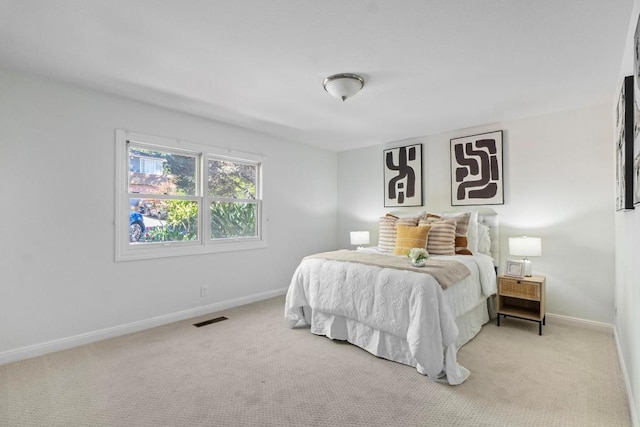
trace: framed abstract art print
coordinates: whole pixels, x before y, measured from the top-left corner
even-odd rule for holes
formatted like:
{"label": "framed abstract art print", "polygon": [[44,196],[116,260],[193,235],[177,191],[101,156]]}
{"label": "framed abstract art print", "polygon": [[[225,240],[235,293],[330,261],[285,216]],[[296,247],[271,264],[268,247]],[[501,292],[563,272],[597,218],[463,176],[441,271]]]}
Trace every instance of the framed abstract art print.
{"label": "framed abstract art print", "polygon": [[634,87],[633,76],[626,76],[621,88],[616,107],[615,123],[616,149],[616,210],[618,211],[634,209],[634,196],[633,192],[634,180],[634,161],[633,157],[634,153]]}
{"label": "framed abstract art print", "polygon": [[450,143],[451,177],[451,206],[477,205],[491,205],[504,204],[502,162],[502,130],[494,132],[452,139]]}
{"label": "framed abstract art print", "polygon": [[422,173],[422,144],[412,145],[384,150],[383,155],[384,179],[384,207],[401,207],[422,206],[423,202]]}
{"label": "framed abstract art print", "polygon": [[633,129],[633,176],[632,180],[633,184],[633,206],[640,204],[640,16],[639,16],[634,35],[634,74],[633,78],[634,82],[633,89],[634,96],[633,107],[634,112],[633,116],[634,120]]}

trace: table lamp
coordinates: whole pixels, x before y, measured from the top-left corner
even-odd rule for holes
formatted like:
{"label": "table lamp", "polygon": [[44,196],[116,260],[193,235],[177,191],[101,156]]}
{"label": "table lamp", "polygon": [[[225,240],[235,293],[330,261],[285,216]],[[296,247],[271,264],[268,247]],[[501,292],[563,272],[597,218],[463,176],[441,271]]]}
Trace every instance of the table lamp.
{"label": "table lamp", "polygon": [[358,245],[365,245],[370,243],[370,235],[369,231],[353,231],[351,232],[350,233],[350,243],[355,246]]}
{"label": "table lamp", "polygon": [[520,256],[524,258],[522,260],[525,264],[525,276],[531,276],[531,263],[528,257],[537,256],[542,256],[541,245],[541,238],[524,236],[520,237],[509,237],[509,254],[515,256]]}

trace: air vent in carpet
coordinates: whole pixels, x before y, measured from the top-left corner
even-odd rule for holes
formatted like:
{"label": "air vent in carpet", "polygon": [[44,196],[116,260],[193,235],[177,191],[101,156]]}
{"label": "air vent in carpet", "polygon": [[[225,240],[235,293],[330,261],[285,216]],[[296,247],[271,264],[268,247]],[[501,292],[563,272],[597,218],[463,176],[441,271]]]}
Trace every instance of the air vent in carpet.
{"label": "air vent in carpet", "polygon": [[204,321],[194,324],[194,326],[199,327],[200,327],[215,323],[226,320],[228,319],[222,315],[221,317],[219,317]]}

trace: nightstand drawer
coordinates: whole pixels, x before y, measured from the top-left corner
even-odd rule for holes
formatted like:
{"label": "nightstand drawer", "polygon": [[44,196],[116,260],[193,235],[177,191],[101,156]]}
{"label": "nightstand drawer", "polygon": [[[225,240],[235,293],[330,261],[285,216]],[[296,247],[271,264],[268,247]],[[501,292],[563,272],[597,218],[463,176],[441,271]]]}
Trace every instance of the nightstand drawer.
{"label": "nightstand drawer", "polygon": [[514,279],[501,277],[498,282],[499,290],[499,294],[503,296],[508,296],[537,301],[540,300],[541,285],[537,283],[527,282],[526,279]]}

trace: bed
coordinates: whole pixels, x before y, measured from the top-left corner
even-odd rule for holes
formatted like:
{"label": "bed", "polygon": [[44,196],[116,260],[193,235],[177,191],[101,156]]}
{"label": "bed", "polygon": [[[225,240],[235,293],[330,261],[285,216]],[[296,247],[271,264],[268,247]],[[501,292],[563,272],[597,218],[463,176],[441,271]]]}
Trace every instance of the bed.
{"label": "bed", "polygon": [[[473,338],[494,314],[492,303],[496,290],[496,263],[499,259],[498,246],[498,220],[496,215],[472,213],[465,231],[468,242],[465,250],[447,255],[431,255],[424,268],[412,267],[406,256],[400,254],[396,245],[396,254],[390,253],[382,223],[388,219],[380,218],[379,246],[351,251],[346,250],[315,254],[304,258],[294,272],[285,300],[285,321],[290,328],[309,326],[311,333],[349,342],[379,357],[415,367],[418,372],[433,379],[455,385],[463,383],[471,373],[457,362],[458,349]],[[428,233],[435,240],[432,246],[426,240],[426,246],[436,252],[436,224],[452,222],[440,214]],[[406,218],[417,218],[413,231],[420,227],[426,215],[422,212]],[[394,216],[398,233],[405,229],[402,218]],[[460,232],[457,228],[455,245],[459,244]],[[480,245],[478,229],[484,231]],[[402,237],[396,235],[396,242],[399,246]]]}

